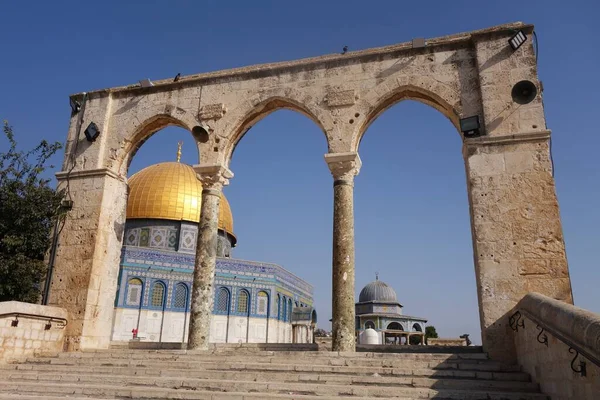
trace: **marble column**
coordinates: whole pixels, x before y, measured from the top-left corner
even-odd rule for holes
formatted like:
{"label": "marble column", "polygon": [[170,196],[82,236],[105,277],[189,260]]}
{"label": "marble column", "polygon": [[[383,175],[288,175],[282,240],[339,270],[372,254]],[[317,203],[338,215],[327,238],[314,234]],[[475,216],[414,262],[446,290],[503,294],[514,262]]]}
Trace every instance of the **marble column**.
{"label": "marble column", "polygon": [[332,345],[333,351],[355,351],[355,303],[354,299],[355,283],[355,255],[354,232],[353,191],[354,178],[358,173],[361,166],[361,161],[357,152],[348,153],[326,154],[325,158],[334,179],[334,211],[333,234],[332,305],[332,328],[333,332]]}
{"label": "marble column", "polygon": [[218,221],[220,200],[223,187],[233,175],[227,168],[220,165],[199,165],[194,168],[203,187],[200,219],[198,232],[193,280],[188,349],[201,350],[208,350],[210,329],[214,298],[214,278],[215,274],[218,239]]}

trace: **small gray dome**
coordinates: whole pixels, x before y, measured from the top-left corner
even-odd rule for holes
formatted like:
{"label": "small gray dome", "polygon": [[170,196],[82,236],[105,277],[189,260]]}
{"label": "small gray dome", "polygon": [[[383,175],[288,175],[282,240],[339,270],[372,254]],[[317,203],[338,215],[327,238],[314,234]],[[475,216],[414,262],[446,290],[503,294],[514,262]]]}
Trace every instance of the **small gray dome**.
{"label": "small gray dome", "polygon": [[359,302],[397,302],[397,297],[396,293],[393,288],[392,288],[384,282],[377,280],[375,280],[364,287],[360,293],[359,298]]}

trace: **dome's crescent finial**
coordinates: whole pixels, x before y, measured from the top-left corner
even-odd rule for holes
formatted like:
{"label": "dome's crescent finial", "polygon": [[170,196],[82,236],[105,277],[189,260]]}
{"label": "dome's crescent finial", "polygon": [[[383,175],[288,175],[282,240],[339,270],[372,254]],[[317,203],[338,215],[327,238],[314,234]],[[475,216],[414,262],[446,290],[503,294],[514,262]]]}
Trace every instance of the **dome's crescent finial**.
{"label": "dome's crescent finial", "polygon": [[377,272],[375,273],[376,277],[376,281],[380,280],[379,279],[379,272]]}
{"label": "dome's crescent finial", "polygon": [[180,141],[178,143],[177,157],[176,161],[179,162],[180,162],[182,151],[181,152],[183,143],[184,142]]}

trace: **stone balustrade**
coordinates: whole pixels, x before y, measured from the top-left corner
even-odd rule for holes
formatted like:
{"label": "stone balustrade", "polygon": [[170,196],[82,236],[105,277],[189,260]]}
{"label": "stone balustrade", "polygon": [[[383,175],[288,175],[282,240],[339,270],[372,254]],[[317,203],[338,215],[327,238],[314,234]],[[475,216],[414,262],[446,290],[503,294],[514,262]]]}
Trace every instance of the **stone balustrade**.
{"label": "stone balustrade", "polygon": [[12,301],[0,302],[0,364],[17,360],[28,356],[62,352],[64,339],[64,332],[68,317],[67,311],[62,308]]}
{"label": "stone balustrade", "polygon": [[600,315],[551,298],[537,293],[528,293],[517,305],[511,317],[510,324],[513,330],[518,362],[525,372],[529,373],[534,381],[539,384],[542,392],[550,396],[554,400],[565,400],[569,399],[590,400],[600,398]]}

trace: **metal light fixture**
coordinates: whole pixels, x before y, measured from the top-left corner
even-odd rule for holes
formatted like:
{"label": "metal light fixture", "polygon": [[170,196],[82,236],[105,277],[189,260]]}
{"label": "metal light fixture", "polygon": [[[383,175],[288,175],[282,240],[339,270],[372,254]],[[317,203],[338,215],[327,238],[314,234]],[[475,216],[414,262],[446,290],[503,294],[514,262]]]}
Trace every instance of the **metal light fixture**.
{"label": "metal light fixture", "polygon": [[100,133],[99,129],[95,123],[91,122],[88,126],[84,132],[87,140],[90,142],[94,142],[99,135]]}
{"label": "metal light fixture", "polygon": [[11,321],[11,327],[17,327],[19,323],[19,321],[17,317],[15,317],[15,319]]}
{"label": "metal light fixture", "polygon": [[73,115],[74,114],[78,113],[81,109],[81,104],[76,100],[72,98],[70,98],[70,106],[72,110]]}
{"label": "metal light fixture", "polygon": [[460,119],[460,128],[465,138],[471,138],[476,137],[480,135],[480,125],[479,114],[474,116],[468,117]]}
{"label": "metal light fixture", "polygon": [[50,330],[52,326],[51,324],[51,320],[50,322],[49,320],[47,324],[45,324],[44,329],[45,330]]}
{"label": "metal light fixture", "polygon": [[527,37],[523,32],[522,30],[519,30],[514,36],[510,38],[508,42],[513,50],[514,51],[518,49],[527,39]]}
{"label": "metal light fixture", "polygon": [[146,88],[154,86],[154,84],[149,80],[151,79],[144,79],[139,81],[141,87]]}

